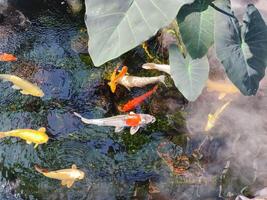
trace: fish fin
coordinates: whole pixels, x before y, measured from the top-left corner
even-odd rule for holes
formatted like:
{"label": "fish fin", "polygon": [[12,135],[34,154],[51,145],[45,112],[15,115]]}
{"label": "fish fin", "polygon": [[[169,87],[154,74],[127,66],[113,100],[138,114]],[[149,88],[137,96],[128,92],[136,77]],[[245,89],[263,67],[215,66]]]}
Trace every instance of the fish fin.
{"label": "fish fin", "polygon": [[22,89],[21,88],[15,85],[14,86],[13,84],[12,89],[18,90]]}
{"label": "fish fin", "polygon": [[39,144],[35,144],[34,148],[37,148]]}
{"label": "fish fin", "polygon": [[30,141],[26,141],[27,144],[32,144],[32,142]]}
{"label": "fish fin", "polygon": [[43,174],[44,173],[48,173],[48,170],[46,169],[44,169],[38,166],[39,165],[34,165],[35,170],[38,172]]}
{"label": "fish fin", "polygon": [[72,169],[77,169],[77,167],[74,163],[72,166]]}
{"label": "fish fin", "polygon": [[159,75],[159,81],[165,85],[166,87],[165,79],[165,75],[161,75],[160,77]]}
{"label": "fish fin", "polygon": [[115,133],[117,133],[121,132],[124,128],[125,127],[115,127]]}
{"label": "fish fin", "polygon": [[116,89],[116,84],[112,82],[109,82],[108,84],[110,87],[112,93],[115,93]]}
{"label": "fish fin", "polygon": [[126,86],[125,86],[128,91],[131,91],[131,88]]}
{"label": "fish fin", "polygon": [[62,180],[61,183],[62,187],[63,186],[67,185],[68,180]]}
{"label": "fish fin", "polygon": [[139,130],[140,126],[134,126],[130,128],[130,134],[133,135]]}
{"label": "fish fin", "polygon": [[220,93],[218,97],[219,100],[222,100],[226,95],[226,93]]}
{"label": "fish fin", "polygon": [[37,130],[40,132],[45,133],[46,132],[46,128],[44,127],[42,127]]}
{"label": "fish fin", "polygon": [[24,90],[21,90],[20,93],[25,95],[29,95],[30,93]]}
{"label": "fish fin", "polygon": [[67,185],[66,183],[67,188],[69,188],[74,184],[74,180],[68,180],[66,181]]}
{"label": "fish fin", "polygon": [[73,114],[78,117],[81,118],[83,117],[79,114],[75,112]]}

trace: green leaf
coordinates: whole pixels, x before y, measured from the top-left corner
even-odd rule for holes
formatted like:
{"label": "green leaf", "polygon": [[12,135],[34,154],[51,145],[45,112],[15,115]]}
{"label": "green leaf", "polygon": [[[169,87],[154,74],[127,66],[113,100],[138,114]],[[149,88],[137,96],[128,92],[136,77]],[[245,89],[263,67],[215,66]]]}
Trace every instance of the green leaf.
{"label": "green leaf", "polygon": [[214,41],[214,13],[216,12],[213,8],[209,6],[210,1],[198,0],[191,4],[183,6],[179,12],[177,16],[177,20],[179,25],[181,35],[188,52],[192,58],[200,58],[204,56]]}
{"label": "green leaf", "polygon": [[185,4],[191,3],[195,0],[85,0],[86,8],[86,18],[85,20],[89,36],[89,53],[95,65],[98,66],[110,60],[115,58],[137,46],[144,41],[148,39],[156,33],[161,28],[170,24],[172,20],[174,20],[181,7]]}
{"label": "green leaf", "polygon": [[201,94],[202,90],[205,86],[206,82],[208,78],[209,70],[209,64],[208,60],[206,56],[200,59],[192,59],[189,55],[185,58],[182,56],[178,49],[177,45],[171,45],[169,48],[169,59],[171,70],[170,69],[172,79],[174,80],[175,85],[178,89],[184,96],[184,97],[190,101],[195,101],[200,94]]}
{"label": "green leaf", "polygon": [[[259,82],[264,76],[267,63],[267,27],[258,10],[252,5],[248,5],[246,12],[243,19],[244,23],[243,24],[242,29],[237,20],[237,19],[218,12],[216,12],[215,33],[215,44],[217,56],[221,61],[224,66],[229,79],[237,86],[244,95],[255,95],[259,86]],[[224,6],[223,10],[231,14],[230,2],[228,6]]]}

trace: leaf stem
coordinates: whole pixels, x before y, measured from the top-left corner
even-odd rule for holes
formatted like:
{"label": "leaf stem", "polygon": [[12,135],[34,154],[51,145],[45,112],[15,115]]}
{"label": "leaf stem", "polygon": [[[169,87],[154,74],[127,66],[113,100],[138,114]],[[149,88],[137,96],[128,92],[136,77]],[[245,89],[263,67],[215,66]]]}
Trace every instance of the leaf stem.
{"label": "leaf stem", "polygon": [[227,12],[216,6],[216,5],[212,3],[208,4],[216,10],[224,14],[237,20],[237,19],[234,15]]}

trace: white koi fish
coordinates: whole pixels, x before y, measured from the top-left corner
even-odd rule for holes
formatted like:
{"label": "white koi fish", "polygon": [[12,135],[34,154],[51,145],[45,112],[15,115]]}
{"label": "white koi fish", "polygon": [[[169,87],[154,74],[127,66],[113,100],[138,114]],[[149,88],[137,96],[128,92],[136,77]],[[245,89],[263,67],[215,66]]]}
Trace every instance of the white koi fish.
{"label": "white koi fish", "polygon": [[79,114],[74,112],[74,116],[75,115],[80,118],[83,122],[87,124],[91,124],[99,126],[111,126],[115,127],[115,131],[116,133],[121,131],[126,127],[131,127],[130,130],[130,134],[133,135],[139,130],[139,128],[151,123],[154,123],[156,120],[154,116],[147,114],[136,114],[132,112],[130,114],[124,115],[120,115],[112,117],[100,119],[87,119],[83,117]]}
{"label": "white koi fish", "polygon": [[142,65],[143,70],[144,69],[153,70],[153,69],[164,72],[168,74],[170,74],[170,65],[160,64],[150,63],[146,63]]}
{"label": "white koi fish", "polygon": [[15,89],[20,90],[20,93],[26,95],[30,95],[38,97],[43,97],[44,95],[43,91],[36,85],[33,84],[26,80],[24,80],[17,76],[13,75],[4,74],[0,74],[0,79],[3,79],[1,80],[12,82],[13,84],[12,88]]}
{"label": "white koi fish", "polygon": [[165,86],[165,77],[164,75],[152,77],[142,77],[130,76],[124,75],[118,82],[118,84],[123,85],[125,87],[129,90],[133,87],[137,87],[141,88],[147,85],[159,83],[160,82],[164,84]]}

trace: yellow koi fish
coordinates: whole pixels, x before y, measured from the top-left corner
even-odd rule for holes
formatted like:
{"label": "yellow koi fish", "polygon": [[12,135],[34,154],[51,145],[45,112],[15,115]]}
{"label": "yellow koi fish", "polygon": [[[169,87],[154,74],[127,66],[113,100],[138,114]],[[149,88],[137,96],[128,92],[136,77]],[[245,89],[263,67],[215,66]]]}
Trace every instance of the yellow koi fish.
{"label": "yellow koi fish", "polygon": [[118,73],[119,66],[117,66],[113,72],[111,76],[110,81],[108,84],[109,85],[112,92],[113,93],[115,92],[117,85],[119,81],[120,80],[124,77],[127,72],[128,68],[125,66],[123,66],[122,70]]}
{"label": "yellow koi fish", "polygon": [[4,132],[0,132],[0,138],[9,137],[16,137],[20,138],[24,140],[26,140],[27,144],[35,143],[33,144],[35,144],[34,148],[35,148],[40,144],[42,144],[47,143],[47,142],[49,138],[47,134],[45,133],[46,131],[47,130],[43,127],[37,130],[27,129],[18,129],[10,131]]}
{"label": "yellow koi fish", "polygon": [[235,94],[240,93],[237,87],[235,86],[231,83],[229,83],[225,81],[221,82],[217,82],[209,80],[208,79],[206,86],[207,86],[207,90],[208,92],[212,92],[215,91],[220,93],[218,99],[220,99],[220,100],[224,98],[227,94]]}
{"label": "yellow koi fish", "polygon": [[74,165],[73,163],[72,168],[68,169],[64,169],[53,171],[49,171],[45,169],[43,169],[35,165],[35,169],[40,173],[49,178],[60,180],[61,180],[61,183],[64,187],[65,185],[69,188],[73,185],[75,181],[84,179],[85,175],[85,173],[77,168],[75,164]]}
{"label": "yellow koi fish", "polygon": [[43,91],[36,85],[33,84],[26,80],[24,80],[17,76],[13,75],[4,74],[0,74],[0,79],[3,79],[5,81],[9,81],[13,83],[13,84],[12,88],[15,89],[20,90],[20,93],[26,95],[30,95],[38,97],[43,97],[44,95]]}
{"label": "yellow koi fish", "polygon": [[219,118],[222,113],[230,103],[232,101],[229,101],[227,102],[221,107],[216,110],[214,114],[210,114],[208,115],[208,119],[205,129],[206,133],[207,132],[212,129],[215,125],[216,122]]}

